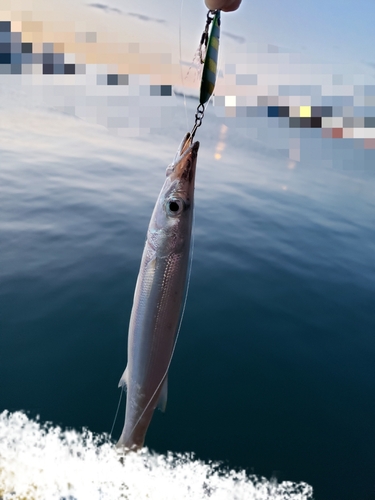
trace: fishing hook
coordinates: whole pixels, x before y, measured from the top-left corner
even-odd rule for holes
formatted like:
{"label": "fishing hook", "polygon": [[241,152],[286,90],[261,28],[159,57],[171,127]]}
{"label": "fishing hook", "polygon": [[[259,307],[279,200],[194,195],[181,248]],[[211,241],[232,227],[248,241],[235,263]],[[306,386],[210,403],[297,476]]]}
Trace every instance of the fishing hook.
{"label": "fishing hook", "polygon": [[208,38],[209,38],[208,33],[209,27],[216,14],[216,10],[209,10],[207,14],[205,28],[202,34],[200,43],[199,48],[199,55],[201,64],[204,64],[205,60],[202,55],[202,48],[204,45],[207,50]]}

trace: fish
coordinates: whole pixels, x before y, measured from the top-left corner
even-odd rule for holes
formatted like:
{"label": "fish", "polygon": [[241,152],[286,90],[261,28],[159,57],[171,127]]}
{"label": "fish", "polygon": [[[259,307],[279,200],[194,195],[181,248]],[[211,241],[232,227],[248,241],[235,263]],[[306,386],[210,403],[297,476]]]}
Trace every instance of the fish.
{"label": "fish", "polygon": [[182,141],[172,162],[167,168],[165,181],[156,202],[149,225],[136,285],[128,332],[128,357],[127,366],[119,382],[119,387],[126,388],[126,402],[125,421],[122,433],[116,446],[121,451],[136,451],[143,447],[146,433],[157,405],[164,412],[167,401],[168,372],[174,351],[184,307],[189,273],[194,213],[194,195],[196,166],[199,142],[194,142],[189,131]]}

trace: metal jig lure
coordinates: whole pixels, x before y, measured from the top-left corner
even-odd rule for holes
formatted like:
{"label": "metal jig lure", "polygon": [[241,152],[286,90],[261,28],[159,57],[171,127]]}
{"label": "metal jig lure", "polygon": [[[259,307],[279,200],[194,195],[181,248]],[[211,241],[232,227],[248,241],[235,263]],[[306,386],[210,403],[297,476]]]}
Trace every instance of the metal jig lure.
{"label": "metal jig lure", "polygon": [[[218,54],[220,34],[220,26],[221,22],[220,15],[220,10],[208,10],[205,28],[202,34],[199,51],[201,63],[204,64],[202,74],[199,102],[195,116],[195,124],[191,133],[191,138],[193,139],[197,129],[202,123],[206,104],[209,100],[213,93],[216,81]],[[202,47],[206,48],[204,59],[203,58]],[[210,36],[208,33],[209,27],[212,22],[212,25]]]}

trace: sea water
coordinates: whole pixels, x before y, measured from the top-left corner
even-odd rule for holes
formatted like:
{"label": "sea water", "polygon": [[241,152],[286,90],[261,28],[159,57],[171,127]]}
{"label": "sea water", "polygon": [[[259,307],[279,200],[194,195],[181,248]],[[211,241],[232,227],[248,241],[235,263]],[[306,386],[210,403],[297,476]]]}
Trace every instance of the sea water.
{"label": "sea water", "polygon": [[248,499],[265,500],[272,499],[281,500],[285,498],[300,500],[311,498],[312,488],[304,483],[295,484],[288,481],[279,482],[251,475],[246,475],[245,471],[238,471],[223,468],[220,463],[206,462],[197,459],[190,453],[185,454],[168,452],[162,455],[150,451],[145,448],[140,452],[121,457],[105,435],[95,436],[88,430],[79,433],[73,430],[62,432],[60,428],[40,424],[27,418],[24,414],[17,412],[10,414],[5,412],[0,415],[0,451],[3,462],[0,471],[1,488],[0,492],[2,499],[7,500],[11,498],[54,499],[107,499],[122,498],[127,500],[144,498],[163,499],[201,499],[205,498],[220,499]]}
{"label": "sea water", "polygon": [[290,154],[288,134],[265,117],[248,128],[235,119],[227,120],[209,108],[196,137],[201,143],[197,166],[194,255],[187,306],[169,378],[169,394],[166,414],[156,412],[146,438],[147,450],[120,463],[113,447],[123,424],[123,405],[110,440],[110,432],[119,396],[118,381],[126,365],[127,329],[133,294],[149,218],[169,164],[188,126],[184,116],[194,117],[196,101],[175,98],[173,110],[158,128],[127,136],[55,108],[50,100],[31,101],[10,75],[2,86],[0,133],[0,399],[2,412],[0,422],[0,491],[4,498],[93,498],[186,498],[307,499],[313,497],[319,500],[374,499],[375,484],[374,389],[375,322],[374,151],[362,149],[349,140],[324,139],[315,131],[301,131],[299,161]]}

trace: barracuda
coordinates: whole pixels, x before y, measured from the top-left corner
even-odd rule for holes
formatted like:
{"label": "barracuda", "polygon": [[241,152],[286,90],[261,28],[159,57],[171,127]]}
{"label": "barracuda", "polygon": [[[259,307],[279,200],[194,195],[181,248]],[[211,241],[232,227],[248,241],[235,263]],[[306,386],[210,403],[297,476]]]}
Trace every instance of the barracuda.
{"label": "barracuda", "polygon": [[199,142],[192,143],[191,135],[187,133],[180,145],[173,162],[167,169],[165,181],[158,198],[151,217],[135,290],[128,335],[128,364],[118,386],[127,388],[125,423],[117,447],[130,450],[137,450],[143,446],[146,433],[156,407],[165,410],[167,395],[168,372],[176,341],[186,292],[191,248],[191,236],[193,221],[195,174]]}

